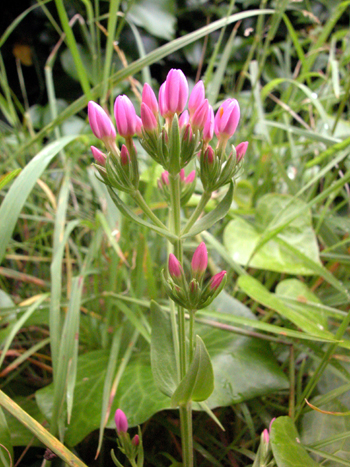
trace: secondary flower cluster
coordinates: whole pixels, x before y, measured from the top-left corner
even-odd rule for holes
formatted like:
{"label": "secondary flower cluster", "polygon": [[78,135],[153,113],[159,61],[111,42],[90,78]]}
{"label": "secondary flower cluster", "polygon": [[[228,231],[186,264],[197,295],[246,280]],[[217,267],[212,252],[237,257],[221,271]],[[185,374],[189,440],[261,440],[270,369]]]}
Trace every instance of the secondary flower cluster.
{"label": "secondary flower cluster", "polygon": [[181,264],[174,254],[169,254],[168,269],[168,278],[166,279],[163,273],[163,283],[167,293],[170,298],[181,306],[189,310],[199,310],[209,305],[222,290],[226,282],[226,271],[222,271],[213,276],[203,288],[203,280],[205,272],[207,268],[208,260],[208,254],[204,241],[197,248],[192,258],[191,265],[191,279],[188,283]]}
{"label": "secondary flower cluster", "polygon": [[[109,154],[108,156],[92,145],[91,149],[98,169],[105,182],[114,187],[127,192],[137,188],[139,179],[137,158],[132,138],[137,135],[146,152],[163,167],[172,177],[177,177],[190,161],[199,153],[200,167],[200,176],[205,190],[212,191],[229,182],[236,173],[237,165],[243,158],[248,146],[247,142],[240,143],[236,148],[232,147],[230,155],[226,156],[225,149],[229,140],[235,132],[240,118],[240,108],[236,99],[227,99],[220,106],[215,115],[213,109],[205,97],[204,83],[200,81],[195,85],[189,97],[188,82],[181,70],[171,69],[168,74],[166,80],[160,87],[158,99],[149,84],[144,85],[142,94],[141,117],[137,115],[134,106],[127,96],[121,95],[115,100],[114,110],[117,132],[126,140],[120,151],[116,144],[116,130],[107,113],[97,104],[91,101],[88,105],[89,122],[94,135],[103,141]],[[218,142],[214,150],[209,144],[215,134]],[[185,108],[188,100],[188,109]]]}
{"label": "secondary flower cluster", "polygon": [[[130,461],[133,466],[134,464],[136,456],[143,458],[143,454],[142,439],[140,429],[139,430],[139,434],[136,434],[131,440],[128,431],[128,422],[127,418],[125,414],[121,409],[117,409],[114,416],[118,438],[118,445],[119,449],[123,452]],[[114,455],[111,456],[117,466],[120,467],[120,463],[116,459]],[[142,462],[140,465],[143,465],[143,460]]]}

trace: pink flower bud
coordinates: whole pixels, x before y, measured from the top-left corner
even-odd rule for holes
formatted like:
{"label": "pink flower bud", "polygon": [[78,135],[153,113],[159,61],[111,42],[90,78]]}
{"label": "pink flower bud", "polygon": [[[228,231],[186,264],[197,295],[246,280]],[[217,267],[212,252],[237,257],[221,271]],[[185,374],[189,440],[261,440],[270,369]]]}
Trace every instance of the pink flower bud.
{"label": "pink flower bud", "polygon": [[130,157],[129,152],[126,146],[123,143],[121,150],[120,157],[121,165],[124,166],[129,165],[130,163]]}
{"label": "pink flower bud", "polygon": [[181,115],[179,119],[179,127],[181,128],[189,123],[189,114],[187,110],[185,110]]}
{"label": "pink flower bud", "polygon": [[[171,69],[168,74],[166,79],[164,88],[160,96],[160,106],[161,114],[166,118],[171,116],[176,113],[180,114],[185,108],[188,96],[188,84],[185,76],[181,70]],[[162,105],[163,107],[163,114],[162,111]],[[161,106],[161,100],[163,101]]]}
{"label": "pink flower bud", "polygon": [[158,117],[158,103],[154,92],[150,85],[147,83],[145,83],[143,88],[142,95],[142,103],[146,104],[152,112],[155,118],[157,119]]}
{"label": "pink flower bud", "polygon": [[131,442],[132,442],[132,445],[137,446],[138,446],[140,442],[139,437],[139,436],[137,433],[133,438]]}
{"label": "pink flower bud", "polygon": [[89,123],[92,131],[97,138],[106,141],[114,141],[116,137],[116,132],[113,124],[109,117],[103,109],[103,108],[96,103],[91,100],[88,104],[88,113]]}
{"label": "pink flower bud", "polygon": [[167,110],[165,103],[165,96],[164,98],[166,82],[164,82],[160,87],[158,97],[160,114],[164,117],[166,116]]}
{"label": "pink flower bud", "polygon": [[161,176],[161,180],[164,186],[165,185],[169,185],[169,172],[167,171],[163,171],[165,172],[162,172]]}
{"label": "pink flower bud", "polygon": [[211,146],[208,146],[208,147],[205,151],[203,156],[206,160],[208,164],[213,164],[214,162],[214,151]]}
{"label": "pink flower bud", "polygon": [[247,150],[249,142],[243,142],[239,144],[238,144],[235,149],[236,149],[236,160],[238,164],[243,158]]}
{"label": "pink flower bud", "polygon": [[219,108],[215,116],[214,123],[214,128],[216,136],[219,140],[227,141],[234,133],[237,127],[240,117],[240,108],[238,103],[236,99],[226,99],[223,103]]}
{"label": "pink flower bud", "polygon": [[276,418],[275,416],[270,422],[269,427],[269,433],[271,433],[271,430],[273,422],[277,419]]}
{"label": "pink flower bud", "polygon": [[105,166],[106,162],[106,155],[101,151],[97,148],[93,146],[91,146],[91,150],[94,158],[97,163],[102,166]]}
{"label": "pink flower bud", "polygon": [[139,138],[142,138],[142,121],[140,117],[136,115],[136,133]]}
{"label": "pink flower bud", "polygon": [[188,107],[191,118],[192,117],[197,109],[201,106],[205,98],[205,89],[202,80],[200,80],[194,87],[191,93],[188,104]]}
{"label": "pink flower bud", "polygon": [[124,95],[119,95],[116,100],[114,107],[114,112],[117,126],[117,130],[119,134],[125,138],[131,137],[135,135],[137,126],[137,121],[135,109],[132,103],[128,97]]}
{"label": "pink flower bud", "polygon": [[193,257],[192,256],[191,266],[193,275],[195,275],[202,276],[206,270],[208,262],[208,255],[205,243],[203,242],[202,241],[195,251]]}
{"label": "pink flower bud", "polygon": [[185,128],[184,131],[183,136],[183,140],[184,142],[189,141],[193,140],[192,139],[193,134],[192,129],[190,124],[188,123]]}
{"label": "pink flower bud", "polygon": [[115,413],[115,420],[116,428],[118,433],[123,432],[125,432],[126,433],[128,429],[128,423],[127,418],[123,411],[121,409],[117,409]]}
{"label": "pink flower bud", "polygon": [[222,281],[226,274],[226,271],[221,271],[221,272],[214,275],[210,281],[210,289],[212,290],[214,290],[218,289]]}
{"label": "pink flower bud", "polygon": [[268,444],[269,442],[269,433],[267,429],[264,429],[262,435],[263,433],[263,438],[265,443]]}
{"label": "pink flower bud", "polygon": [[180,179],[183,183],[184,182],[186,177],[185,178],[185,173],[184,169],[181,169],[180,172]]}
{"label": "pink flower bud", "polygon": [[189,175],[186,177],[185,182],[187,184],[192,184],[195,179],[196,175],[196,171],[194,170],[192,171],[191,171]]}
{"label": "pink flower bud", "polygon": [[141,118],[144,130],[147,132],[153,132],[157,129],[158,125],[157,121],[154,115],[151,110],[146,104],[142,103],[141,106]]}
{"label": "pink flower bud", "polygon": [[170,275],[174,278],[180,278],[182,274],[182,267],[180,263],[173,253],[169,255],[169,259],[168,266]]}
{"label": "pink flower bud", "polygon": [[214,130],[214,114],[212,106],[209,105],[209,111],[208,109],[207,119],[204,126],[203,133],[203,139],[205,143],[207,143],[213,138]]}
{"label": "pink flower bud", "polygon": [[199,130],[203,130],[207,119],[209,107],[209,103],[207,99],[205,99],[201,104],[195,111],[191,119],[192,127],[194,131]]}

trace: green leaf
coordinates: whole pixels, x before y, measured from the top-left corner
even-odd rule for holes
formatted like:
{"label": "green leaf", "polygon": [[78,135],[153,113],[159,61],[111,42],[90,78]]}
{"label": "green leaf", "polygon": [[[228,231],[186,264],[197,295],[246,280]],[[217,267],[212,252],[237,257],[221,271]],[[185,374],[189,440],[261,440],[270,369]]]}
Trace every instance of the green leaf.
{"label": "green leaf", "polygon": [[207,230],[224,217],[230,209],[233,197],[233,183],[231,182],[228,190],[224,197],[216,207],[216,208],[204,216],[195,223],[188,233],[181,237],[184,238],[194,236],[206,230]]}
{"label": "green leaf", "polygon": [[0,462],[3,467],[12,467],[14,458],[13,453],[13,448],[12,446],[10,432],[8,427],[6,418],[3,412],[1,406],[0,409]]}
{"label": "green leaf", "polygon": [[22,169],[18,168],[9,173],[6,174],[0,177],[0,189],[4,188],[7,184],[21,172],[21,170]]}
{"label": "green leaf", "polygon": [[172,407],[184,406],[191,401],[202,401],[207,400],[214,390],[214,376],[212,364],[208,352],[202,339],[197,334],[196,339],[196,345],[193,359],[184,378],[180,383],[172,397],[171,402]]}
{"label": "green leaf", "polygon": [[328,325],[327,315],[320,307],[322,304],[321,300],[301,281],[296,279],[287,279],[279,283],[276,288],[276,296],[289,307],[307,317],[318,325],[319,329],[323,330],[327,329]]}
{"label": "green leaf", "polygon": [[130,219],[139,225],[146,227],[156,232],[162,236],[166,237],[170,241],[177,240],[177,236],[176,236],[170,232],[156,226],[144,220],[133,212],[121,199],[115,191],[108,187],[108,191],[113,201],[122,214],[123,214]]}
{"label": "green leaf", "polygon": [[312,335],[325,338],[332,340],[334,339],[333,334],[323,329],[313,315],[307,315],[304,311],[297,308],[293,309],[287,305],[274,294],[269,292],[267,288],[263,286],[260,282],[251,276],[246,275],[244,276],[239,276],[238,283],[239,288],[256,301],[273,310],[276,311],[299,327],[304,331]]}
{"label": "green leaf", "polygon": [[[203,338],[213,364],[215,380],[215,388],[207,403],[211,409],[241,402],[288,388],[288,379],[279,367],[268,342],[258,339],[244,336],[205,325],[196,325],[196,332]],[[65,441],[70,447],[75,445],[100,426],[103,391],[110,352],[101,350],[88,353],[79,357],[74,397],[74,402],[70,425],[66,428]],[[169,397],[162,394],[155,384],[151,368],[149,351],[134,352],[121,377],[111,410],[111,416],[106,427],[114,428],[113,416],[116,409],[121,408],[125,413],[131,427],[143,423],[158,411],[171,408]],[[243,317],[252,323],[260,323],[247,307],[223,292],[211,305],[211,309],[216,308],[220,314]],[[36,392],[37,402],[42,412],[50,419],[52,410],[53,384]],[[195,410],[203,410],[200,403],[194,403]]]}
{"label": "green leaf", "polygon": [[34,186],[37,180],[42,174],[54,156],[68,144],[77,136],[70,136],[61,138],[50,144],[40,151],[29,163],[22,171],[10,188],[0,208],[0,217],[1,221],[0,226],[0,264],[4,256],[6,248],[16,224],[17,220],[29,194]]}
{"label": "green leaf", "polygon": [[175,4],[174,0],[137,0],[130,9],[128,15],[128,19],[137,25],[142,27],[148,31],[152,35],[163,39],[170,40],[174,37],[176,21],[175,12]]}
{"label": "green leaf", "polygon": [[300,441],[300,438],[292,420],[288,417],[279,417],[272,423],[270,441],[274,457],[278,467],[317,467],[318,465],[307,453]]}
{"label": "green leaf", "polygon": [[176,360],[174,348],[174,340],[169,315],[165,313],[161,307],[153,300],[151,303],[151,326],[152,330],[151,339],[151,363],[153,376],[158,389],[164,394],[171,398],[179,382],[177,375]]}
{"label": "green leaf", "polygon": [[[266,232],[277,228],[287,222],[293,216],[297,216],[276,236],[301,252],[315,263],[320,264],[317,240],[313,230],[310,210],[305,210],[305,203],[298,199],[293,199],[293,203],[289,202],[293,198],[285,195],[269,194],[260,199],[256,208],[256,217],[254,226],[241,218],[234,219],[226,227],[224,233],[224,244],[231,257],[241,265],[248,265],[255,268],[293,274],[300,274],[307,275],[314,274],[314,270],[291,251],[282,244],[272,239],[258,249],[256,253],[251,257]],[[300,210],[301,214],[297,215]]]}

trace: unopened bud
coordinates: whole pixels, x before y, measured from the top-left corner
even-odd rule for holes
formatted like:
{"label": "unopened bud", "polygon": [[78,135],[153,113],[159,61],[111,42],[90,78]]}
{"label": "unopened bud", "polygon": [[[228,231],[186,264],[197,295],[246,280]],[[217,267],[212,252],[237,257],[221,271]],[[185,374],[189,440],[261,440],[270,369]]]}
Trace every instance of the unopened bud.
{"label": "unopened bud", "polygon": [[163,171],[165,172],[162,172],[161,176],[161,180],[164,186],[165,185],[169,185],[169,172],[167,171]]}
{"label": "unopened bud", "polygon": [[132,441],[131,441],[134,446],[138,446],[140,443],[139,435],[136,434],[133,438]]}
{"label": "unopened bud", "polygon": [[208,262],[208,255],[206,246],[204,242],[201,242],[200,244],[195,251],[192,258],[191,265],[192,271],[192,275],[197,278],[198,278],[202,277],[206,270]]}
{"label": "unopened bud", "polygon": [[98,164],[104,166],[105,166],[106,162],[106,155],[101,151],[97,148],[93,146],[91,146],[91,150],[94,158],[97,163]]}
{"label": "unopened bud", "polygon": [[268,444],[269,442],[269,431],[266,429],[264,429],[262,435],[263,433],[263,438],[265,443]]}
{"label": "unopened bud", "polygon": [[121,149],[120,158],[121,164],[122,166],[126,166],[129,165],[130,161],[130,157],[129,152],[126,146],[123,144]]}
{"label": "unopened bud", "polygon": [[223,280],[226,275],[226,271],[222,271],[213,276],[210,282],[210,286],[209,284],[211,290],[217,290],[220,286]]}
{"label": "unopened bud", "polygon": [[189,175],[186,177],[185,182],[187,184],[192,184],[196,177],[196,171],[194,170],[192,171],[191,171]]}
{"label": "unopened bud", "polygon": [[185,110],[181,115],[179,118],[179,127],[181,128],[188,124],[189,122],[189,114],[187,110]]}
{"label": "unopened bud", "polygon": [[115,413],[115,421],[117,432],[119,433],[123,432],[126,433],[128,429],[128,423],[127,418],[123,411],[121,409],[117,409]]}
{"label": "unopened bud", "polygon": [[184,169],[181,169],[179,175],[180,175],[180,179],[182,182],[186,182],[185,181],[186,178]]}
{"label": "unopened bud", "polygon": [[236,160],[238,164],[243,158],[247,150],[249,142],[243,142],[239,144],[238,144],[235,149],[236,151]]}
{"label": "unopened bud", "polygon": [[169,273],[173,279],[178,278],[180,278],[182,274],[182,267],[180,263],[174,254],[170,254],[169,256],[169,260],[168,265]]}

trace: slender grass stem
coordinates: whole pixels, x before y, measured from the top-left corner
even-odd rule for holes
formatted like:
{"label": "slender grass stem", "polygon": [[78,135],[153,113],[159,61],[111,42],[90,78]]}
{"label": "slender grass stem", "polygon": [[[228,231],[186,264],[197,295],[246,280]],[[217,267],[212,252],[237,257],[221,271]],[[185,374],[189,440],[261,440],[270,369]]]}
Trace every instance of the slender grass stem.
{"label": "slender grass stem", "polygon": [[211,197],[211,192],[204,191],[199,202],[188,221],[186,225],[181,233],[181,235],[183,235],[189,232],[191,228],[199,217],[200,216]]}
{"label": "slender grass stem", "polygon": [[141,194],[137,189],[132,195],[133,198],[138,205],[149,218],[159,227],[165,230],[169,230],[167,228],[153,212],[149,207],[145,200]]}

